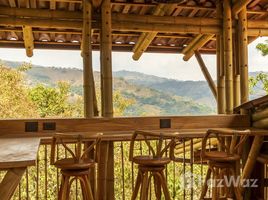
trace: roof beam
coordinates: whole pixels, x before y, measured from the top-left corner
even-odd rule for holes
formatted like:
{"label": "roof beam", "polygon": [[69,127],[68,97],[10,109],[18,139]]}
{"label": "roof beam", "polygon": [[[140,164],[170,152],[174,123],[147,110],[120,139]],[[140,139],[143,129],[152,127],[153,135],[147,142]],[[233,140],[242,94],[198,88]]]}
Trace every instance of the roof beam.
{"label": "roof beam", "polygon": [[235,16],[237,18],[238,13],[253,0],[239,0],[233,5],[232,12],[233,16]]}
{"label": "roof beam", "polygon": [[195,51],[194,53],[196,58],[198,62],[202,72],[211,90],[211,91],[217,101],[217,91],[215,83],[212,78],[202,58],[200,53],[198,52],[200,51]]}
{"label": "roof beam", "polygon": [[24,26],[22,27],[23,31],[23,35],[24,45],[26,50],[26,54],[28,57],[32,57],[33,55],[34,44],[34,40],[32,31],[32,27],[28,26]]}
{"label": "roof beam", "polygon": [[211,34],[204,34],[202,35],[201,33],[201,37],[199,36],[196,37],[200,37],[200,39],[196,40],[194,39],[191,45],[191,42],[190,45],[191,46],[185,54],[183,58],[184,61],[187,61],[196,53],[194,52],[198,50],[202,47],[215,36]]}
{"label": "roof beam", "polygon": [[[154,31],[155,32],[147,33],[142,33],[134,47],[133,50],[134,53],[132,57],[134,60],[138,60],[141,56],[144,51],[146,51],[146,50],[150,44],[156,36],[158,32]],[[169,9],[173,6],[171,5],[167,5],[159,4],[155,9],[153,15],[164,16],[168,9]]]}

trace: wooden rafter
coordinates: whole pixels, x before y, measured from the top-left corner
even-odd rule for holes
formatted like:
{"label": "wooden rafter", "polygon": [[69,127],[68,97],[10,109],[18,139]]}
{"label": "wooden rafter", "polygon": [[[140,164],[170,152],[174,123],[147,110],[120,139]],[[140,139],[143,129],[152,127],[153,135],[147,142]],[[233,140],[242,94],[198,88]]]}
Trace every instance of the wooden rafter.
{"label": "wooden rafter", "polygon": [[32,29],[32,27],[28,26],[24,26],[22,27],[23,31],[23,35],[24,45],[26,50],[26,54],[28,57],[32,57],[33,55],[34,43],[34,39]]}
{"label": "wooden rafter", "polygon": [[[146,50],[150,44],[156,36],[158,32],[154,31],[155,32],[146,33],[142,33],[138,40],[138,41],[135,45],[133,49],[133,53],[134,53],[132,57],[134,60],[138,60],[141,56],[144,51],[146,51]],[[155,8],[153,15],[160,16],[164,16],[166,12],[174,6],[170,5],[166,5],[160,4]]]}
{"label": "wooden rafter", "polygon": [[191,46],[185,54],[183,58],[184,61],[188,61],[195,53],[195,51],[199,50],[202,47],[215,36],[211,34],[207,34],[201,35],[203,34],[196,36],[199,37],[199,36],[201,37],[197,40],[193,39],[194,43],[192,45],[190,42],[190,46]]}

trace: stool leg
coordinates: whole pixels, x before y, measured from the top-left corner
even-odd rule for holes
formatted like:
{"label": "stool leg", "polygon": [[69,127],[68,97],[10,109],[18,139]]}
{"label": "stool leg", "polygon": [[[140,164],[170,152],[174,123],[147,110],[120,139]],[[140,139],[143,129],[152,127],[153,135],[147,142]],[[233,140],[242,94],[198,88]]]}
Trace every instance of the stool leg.
{"label": "stool leg", "polygon": [[88,200],[88,194],[86,190],[86,184],[84,179],[82,178],[84,177],[79,177],[79,179],[81,187],[82,192],[83,200]]}
{"label": "stool leg", "polygon": [[141,185],[142,177],[142,173],[139,169],[136,181],[133,192],[131,199],[131,200],[135,200],[138,194],[139,189]]}
{"label": "stool leg", "polygon": [[61,200],[62,198],[63,186],[65,181],[65,177],[62,173],[62,176],[61,180],[60,189],[58,195],[58,199]]}
{"label": "stool leg", "polygon": [[141,200],[147,200],[148,198],[148,189],[149,181],[148,176],[149,174],[147,170],[146,173],[145,171],[142,178],[141,191]]}
{"label": "stool leg", "polygon": [[65,176],[64,184],[63,185],[62,194],[60,200],[68,200],[69,198],[68,188],[69,186],[69,181],[70,177],[69,176]]}
{"label": "stool leg", "polygon": [[161,182],[160,181],[162,180],[159,180],[158,175],[154,172],[153,171],[154,185],[155,192],[156,198],[157,200],[161,200]]}
{"label": "stool leg", "polygon": [[90,181],[88,176],[86,174],[84,177],[85,180],[86,190],[88,194],[88,199],[90,200],[94,200],[91,187]]}
{"label": "stool leg", "polygon": [[167,184],[164,173],[162,170],[161,172],[159,172],[157,173],[161,181],[160,180],[161,184],[165,198],[165,200],[171,200],[169,192],[167,185]]}
{"label": "stool leg", "polygon": [[204,183],[204,185],[203,185],[200,197],[200,200],[203,200],[206,195],[208,187],[207,183],[209,179],[211,176],[211,172],[212,172],[210,168],[208,168],[208,169]]}
{"label": "stool leg", "polygon": [[[234,187],[234,192],[236,199],[237,200],[243,200],[243,198],[240,191],[239,186],[240,185],[236,186],[234,184],[233,189]],[[237,177],[236,174],[235,169],[231,168],[230,171],[232,176],[233,175],[235,179],[235,181]]]}

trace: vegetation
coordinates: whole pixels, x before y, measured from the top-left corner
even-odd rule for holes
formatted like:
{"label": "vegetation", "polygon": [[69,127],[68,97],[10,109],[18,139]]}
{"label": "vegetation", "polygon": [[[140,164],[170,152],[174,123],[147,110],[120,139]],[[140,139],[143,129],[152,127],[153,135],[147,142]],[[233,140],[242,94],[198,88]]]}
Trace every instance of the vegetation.
{"label": "vegetation", "polygon": [[268,40],[266,40],[265,43],[259,43],[256,47],[262,54],[263,56],[267,56],[268,54]]}

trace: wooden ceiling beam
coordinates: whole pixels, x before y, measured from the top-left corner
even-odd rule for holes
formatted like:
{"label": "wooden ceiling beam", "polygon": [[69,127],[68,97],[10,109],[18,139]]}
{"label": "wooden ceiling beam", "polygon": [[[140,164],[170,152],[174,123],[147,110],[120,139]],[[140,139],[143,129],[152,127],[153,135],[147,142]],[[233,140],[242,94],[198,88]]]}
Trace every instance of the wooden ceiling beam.
{"label": "wooden ceiling beam", "polygon": [[238,13],[253,0],[239,0],[233,5],[232,10],[233,17],[234,16],[237,18]]}
{"label": "wooden ceiling beam", "polygon": [[33,55],[34,44],[34,40],[32,31],[32,27],[28,26],[24,26],[22,27],[23,31],[23,36],[24,44],[26,52],[26,54],[28,57],[32,57]]}

